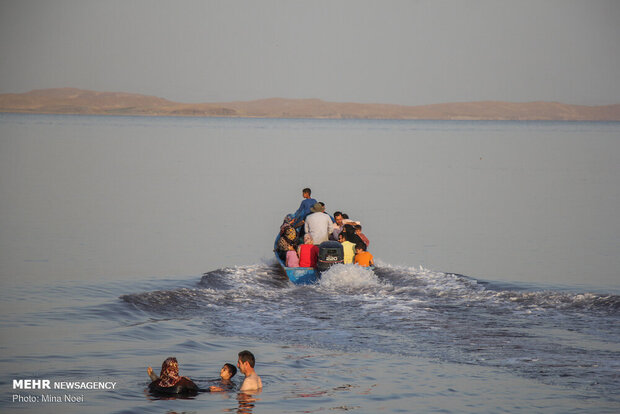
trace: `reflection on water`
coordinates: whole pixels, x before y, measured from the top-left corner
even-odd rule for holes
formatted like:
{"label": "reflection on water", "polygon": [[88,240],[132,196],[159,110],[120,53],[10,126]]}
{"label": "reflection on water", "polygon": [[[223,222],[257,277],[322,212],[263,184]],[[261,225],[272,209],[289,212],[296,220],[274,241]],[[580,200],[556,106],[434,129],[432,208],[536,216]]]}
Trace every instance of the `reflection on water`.
{"label": "reflection on water", "polygon": [[244,392],[237,394],[237,398],[239,405],[237,413],[244,414],[252,414],[256,402],[261,400],[255,396],[260,394],[261,390],[254,394],[244,393]]}

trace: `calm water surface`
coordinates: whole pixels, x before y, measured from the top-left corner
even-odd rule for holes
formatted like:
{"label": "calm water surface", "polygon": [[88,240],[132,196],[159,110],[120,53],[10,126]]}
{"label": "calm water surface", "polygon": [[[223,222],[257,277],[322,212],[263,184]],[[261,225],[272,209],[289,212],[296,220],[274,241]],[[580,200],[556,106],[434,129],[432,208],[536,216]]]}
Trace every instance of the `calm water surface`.
{"label": "calm water surface", "polygon": [[[620,408],[620,274],[620,186],[620,123],[266,120],[0,115],[0,212],[1,406],[2,412],[319,412],[323,411],[398,412],[617,412]],[[294,287],[277,271],[269,249],[283,216],[298,207],[301,189],[308,185],[331,212],[339,209],[362,221],[379,265],[374,273],[347,266],[332,269],[317,286]],[[146,369],[173,355],[180,359],[181,373],[208,387],[224,362],[232,362],[242,348],[254,351],[266,390],[250,398],[234,394],[202,394],[191,400],[155,400],[146,393]],[[47,378],[58,381],[115,381],[118,389],[71,392],[85,401],[74,403],[13,402],[14,395],[41,397],[41,391],[14,391],[11,383],[14,378]]]}

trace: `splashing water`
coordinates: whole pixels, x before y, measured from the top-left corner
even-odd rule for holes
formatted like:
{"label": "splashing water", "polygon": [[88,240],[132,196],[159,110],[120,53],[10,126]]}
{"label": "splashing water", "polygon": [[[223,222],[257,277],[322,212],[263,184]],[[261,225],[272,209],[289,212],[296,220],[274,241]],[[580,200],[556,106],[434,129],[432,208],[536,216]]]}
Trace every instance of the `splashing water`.
{"label": "splashing water", "polygon": [[320,286],[327,289],[337,290],[342,289],[349,291],[357,289],[379,287],[381,283],[376,275],[370,268],[366,268],[351,264],[338,264],[333,266],[326,272],[321,275]]}
{"label": "splashing water", "polygon": [[399,267],[382,264],[373,270],[353,265],[336,265],[323,274],[318,285],[293,286],[276,266],[260,265],[226,268],[207,273],[196,287],[123,296],[124,300],[152,313],[172,317],[203,318],[205,327],[223,334],[263,338],[268,341],[350,351],[365,350],[434,358],[445,361],[503,368],[544,382],[587,388],[608,396],[618,396],[617,386],[620,369],[620,296],[537,290],[533,288],[498,286],[461,275],[438,272],[422,268]]}

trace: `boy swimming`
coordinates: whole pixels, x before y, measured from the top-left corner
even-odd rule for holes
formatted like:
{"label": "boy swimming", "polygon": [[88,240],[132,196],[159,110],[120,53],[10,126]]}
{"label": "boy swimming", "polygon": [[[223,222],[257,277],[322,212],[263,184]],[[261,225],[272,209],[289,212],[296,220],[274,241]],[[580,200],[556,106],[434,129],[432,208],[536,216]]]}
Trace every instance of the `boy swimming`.
{"label": "boy swimming", "polygon": [[211,392],[222,392],[229,391],[234,389],[235,385],[230,379],[237,373],[237,368],[231,364],[227,363],[220,369],[221,386],[211,386],[207,389]]}

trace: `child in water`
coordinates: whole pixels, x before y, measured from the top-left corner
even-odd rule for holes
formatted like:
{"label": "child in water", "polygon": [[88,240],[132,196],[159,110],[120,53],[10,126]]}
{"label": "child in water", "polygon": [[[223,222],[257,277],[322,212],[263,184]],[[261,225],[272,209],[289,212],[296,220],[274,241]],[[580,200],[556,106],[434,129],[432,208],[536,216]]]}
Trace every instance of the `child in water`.
{"label": "child in water", "polygon": [[210,392],[223,392],[228,391],[234,389],[235,384],[230,379],[237,373],[237,368],[233,365],[227,362],[221,369],[220,374],[221,382],[221,386],[211,386],[208,388]]}

